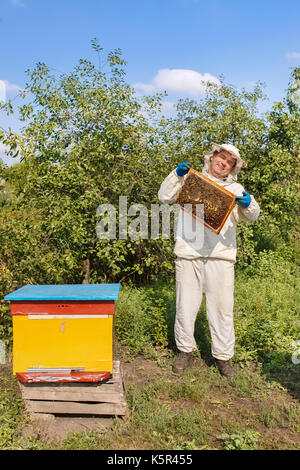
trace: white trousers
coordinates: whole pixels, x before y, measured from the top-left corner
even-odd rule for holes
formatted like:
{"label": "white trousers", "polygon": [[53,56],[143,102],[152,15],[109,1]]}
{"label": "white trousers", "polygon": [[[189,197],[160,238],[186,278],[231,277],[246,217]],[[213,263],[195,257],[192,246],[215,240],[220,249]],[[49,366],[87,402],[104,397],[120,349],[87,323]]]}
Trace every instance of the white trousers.
{"label": "white trousers", "polygon": [[197,349],[194,334],[195,321],[201,304],[203,293],[205,293],[206,299],[206,311],[212,344],[211,350],[213,358],[224,360],[228,360],[233,356],[235,339],[234,333],[233,312],[234,284],[234,264],[229,261],[212,258],[200,258],[192,260],[177,258],[175,262],[176,272],[176,316],[174,330],[176,345],[179,350],[185,352],[190,352]]}

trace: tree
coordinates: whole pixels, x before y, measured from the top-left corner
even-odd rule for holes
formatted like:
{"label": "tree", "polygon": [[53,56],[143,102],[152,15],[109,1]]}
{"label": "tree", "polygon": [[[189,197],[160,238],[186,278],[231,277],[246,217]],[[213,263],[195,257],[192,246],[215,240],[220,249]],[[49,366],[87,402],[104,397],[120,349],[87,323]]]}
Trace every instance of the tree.
{"label": "tree", "polygon": [[10,100],[0,106],[7,113],[19,112],[24,125],[19,135],[10,131],[0,133],[0,139],[8,146],[10,155],[21,155],[21,163],[3,171],[12,196],[3,202],[1,212],[0,257],[9,273],[13,273],[18,283],[62,283],[122,281],[147,282],[154,277],[173,270],[173,240],[151,239],[115,239],[101,240],[96,237],[97,209],[100,204],[109,203],[118,210],[119,196],[126,196],[128,206],[134,203],[145,204],[150,215],[151,203],[157,203],[157,191],[162,180],[181,161],[189,160],[195,169],[201,170],[204,154],[210,147],[211,142],[231,142],[240,148],[242,156],[248,163],[248,168],[241,173],[240,180],[249,192],[254,194],[262,208],[261,216],[255,224],[240,224],[238,265],[241,267],[255,261],[261,250],[281,250],[290,240],[299,198],[299,188],[296,158],[299,146],[299,106],[293,98],[294,86],[299,78],[299,69],[294,69],[285,100],[274,105],[269,114],[258,115],[258,102],[264,98],[262,84],[258,83],[251,93],[226,84],[221,76],[221,87],[208,83],[205,96],[197,102],[193,100],[179,100],[176,117],[167,119],[158,113],[162,102],[162,94],[139,98],[125,80],[124,62],[119,49],[105,55],[95,39],[91,44],[99,58],[99,67],[83,58],[71,73],[55,76],[44,63],[38,63],[32,71],[28,71],[29,80],[21,97],[24,101],[17,111]]}
{"label": "tree", "polygon": [[172,134],[172,144],[173,154],[179,154],[181,161],[189,160],[193,167],[201,171],[204,153],[210,148],[211,142],[225,142],[234,144],[240,149],[242,157],[249,166],[240,173],[239,180],[249,192],[254,194],[261,207],[261,215],[255,224],[241,224],[238,228],[238,238],[240,250],[238,250],[238,266],[244,266],[255,260],[259,251],[280,249],[290,241],[299,202],[299,178],[297,158],[299,146],[299,105],[292,98],[295,80],[299,80],[299,72],[296,68],[292,75],[286,98],[283,103],[275,103],[270,113],[260,115],[258,111],[259,100],[264,99],[262,82],[257,84],[252,92],[238,91],[233,87],[225,84],[221,76],[221,86],[208,84],[206,94],[197,102],[193,100],[180,100],[178,104],[178,114],[170,125],[169,134]]}
{"label": "tree", "polygon": [[[35,236],[40,253],[28,255],[32,263],[30,282],[83,282],[120,279],[129,276],[151,274],[157,261],[157,255],[161,251],[156,240],[145,245],[139,240],[98,240],[95,231],[97,220],[96,211],[99,204],[108,203],[118,207],[120,194],[128,197],[128,204],[140,202],[147,204],[155,198],[158,183],[154,180],[153,169],[158,167],[157,155],[148,143],[154,140],[155,131],[146,120],[145,113],[150,113],[160,105],[160,96],[139,100],[124,79],[124,63],[120,51],[116,50],[106,55],[107,72],[86,60],[81,60],[72,72],[55,77],[44,63],[38,63],[33,71],[28,71],[29,81],[22,96],[27,102],[18,108],[21,118],[25,125],[20,134],[2,133],[3,142],[9,146],[11,156],[21,152],[22,158],[21,167],[23,171],[21,186],[16,180],[17,168],[11,172],[11,178],[15,183],[18,210],[24,211],[34,218],[29,222],[30,238]],[[1,107],[8,112],[15,112],[10,101]],[[161,268],[170,264],[165,254],[160,258]],[[94,40],[92,45],[99,56],[103,50]],[[9,238],[2,238],[4,244]]]}

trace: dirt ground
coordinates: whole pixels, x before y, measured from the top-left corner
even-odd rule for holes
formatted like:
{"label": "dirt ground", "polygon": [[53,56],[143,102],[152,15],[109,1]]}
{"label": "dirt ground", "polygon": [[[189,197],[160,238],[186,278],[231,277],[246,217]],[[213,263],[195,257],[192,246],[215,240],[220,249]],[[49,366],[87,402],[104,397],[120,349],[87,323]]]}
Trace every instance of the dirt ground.
{"label": "dirt ground", "polygon": [[[88,430],[102,430],[112,425],[115,417],[105,416],[93,416],[59,415],[36,413],[30,413],[30,423],[23,428],[22,433],[25,436],[33,435],[38,436],[45,442],[49,442],[55,440],[63,439],[73,432],[80,432]],[[152,383],[154,379],[163,376],[167,378],[172,377],[174,381],[181,380],[165,369],[160,368],[155,361],[146,359],[140,356],[129,362],[121,355],[120,360],[121,360],[122,376],[125,393],[130,385],[134,385],[140,388]],[[194,357],[193,367],[203,367],[202,361]],[[6,368],[6,374],[12,374],[11,366],[9,363]]]}
{"label": "dirt ground", "polygon": [[55,440],[63,440],[70,434],[76,432],[81,432],[89,430],[96,430],[100,431],[112,425],[114,418],[108,417],[99,417],[67,416],[57,416],[50,414],[32,414],[32,422],[23,428],[22,435],[27,436],[33,434],[40,437],[46,443]]}

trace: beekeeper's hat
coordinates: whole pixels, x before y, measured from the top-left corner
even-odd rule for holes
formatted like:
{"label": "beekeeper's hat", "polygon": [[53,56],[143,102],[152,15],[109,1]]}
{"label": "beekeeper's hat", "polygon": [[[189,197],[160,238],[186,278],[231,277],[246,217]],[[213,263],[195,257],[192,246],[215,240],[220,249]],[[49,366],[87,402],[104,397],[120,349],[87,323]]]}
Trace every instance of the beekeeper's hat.
{"label": "beekeeper's hat", "polygon": [[212,143],[211,146],[212,150],[205,155],[204,159],[205,169],[208,171],[210,163],[210,160],[213,155],[215,151],[220,152],[224,150],[228,152],[237,160],[235,166],[231,172],[232,177],[233,176],[237,176],[242,168],[245,168],[247,165],[245,161],[241,158],[240,153],[238,148],[231,144],[221,144]]}

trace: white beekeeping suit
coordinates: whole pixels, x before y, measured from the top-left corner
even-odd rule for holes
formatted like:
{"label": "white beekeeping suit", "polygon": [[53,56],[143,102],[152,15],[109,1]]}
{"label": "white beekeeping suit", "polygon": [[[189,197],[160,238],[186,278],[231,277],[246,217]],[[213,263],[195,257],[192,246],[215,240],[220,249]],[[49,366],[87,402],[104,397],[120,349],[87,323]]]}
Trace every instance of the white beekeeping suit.
{"label": "white beekeeping suit", "polygon": [[[238,205],[235,206],[218,235],[211,231],[182,210],[179,211],[178,226],[174,251],[177,257],[175,262],[176,272],[176,317],[174,329],[176,344],[179,351],[189,353],[197,349],[194,337],[194,326],[196,317],[202,301],[202,295],[206,294],[206,305],[208,322],[212,341],[212,356],[223,361],[229,360],[234,353],[233,297],[234,289],[234,264],[236,260],[236,225],[241,221],[255,221],[259,215],[260,209],[252,194],[250,206],[245,209]],[[216,183],[225,188],[237,196],[242,196],[244,189],[242,185],[237,182],[237,176],[241,168],[247,164],[240,158],[238,149],[229,144],[222,145],[212,144],[212,151],[205,155],[202,173]],[[233,171],[222,181],[208,173],[211,158],[215,150],[219,151],[224,149],[232,154],[236,159],[236,164]],[[157,196],[161,202],[169,204],[174,202],[184,182],[185,176],[178,176],[175,168],[165,179],[162,183]],[[190,241],[191,223],[200,224],[198,233],[203,235],[196,240]]]}

